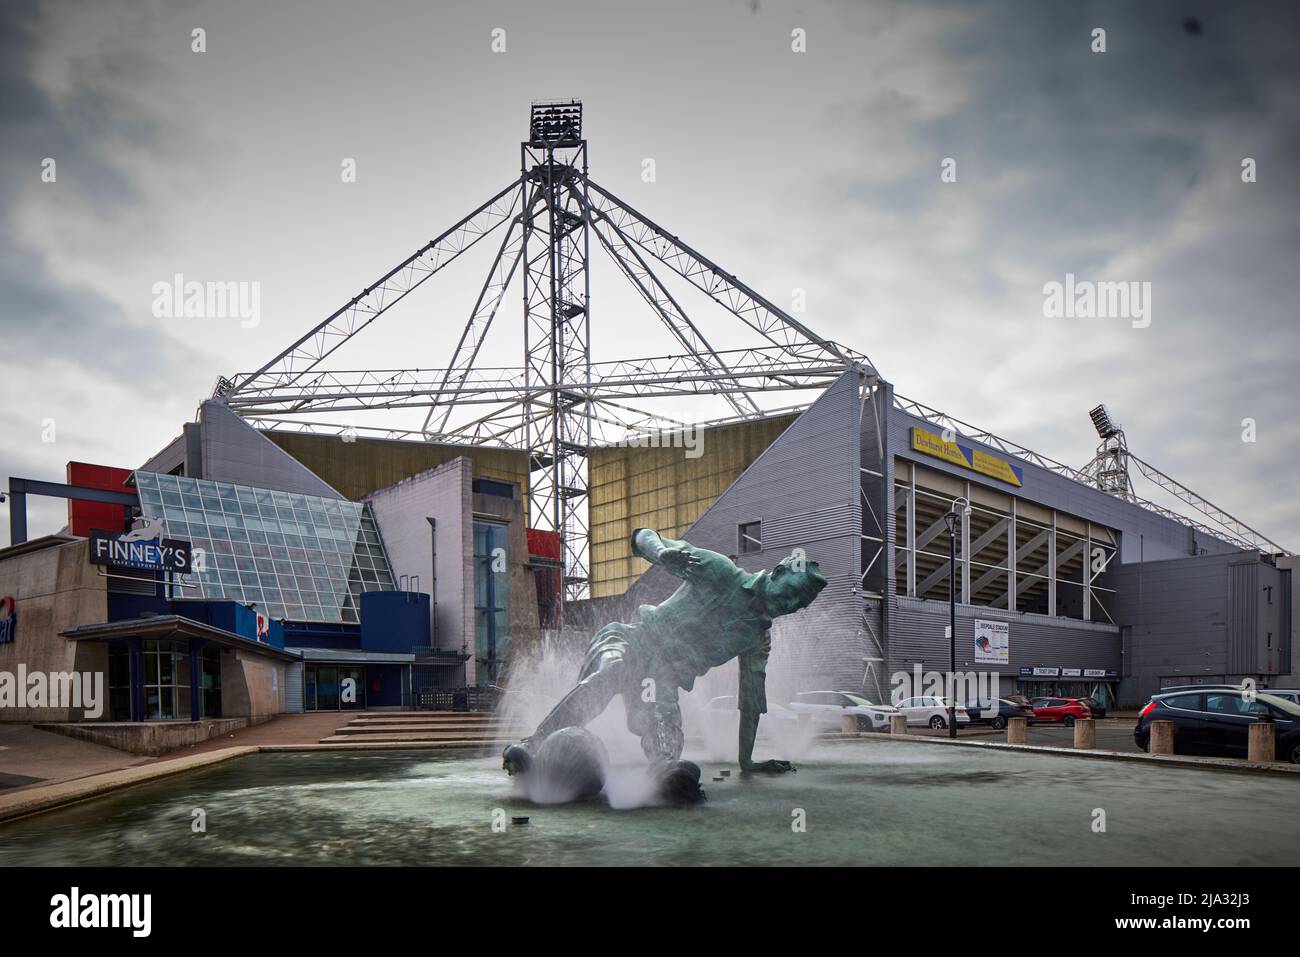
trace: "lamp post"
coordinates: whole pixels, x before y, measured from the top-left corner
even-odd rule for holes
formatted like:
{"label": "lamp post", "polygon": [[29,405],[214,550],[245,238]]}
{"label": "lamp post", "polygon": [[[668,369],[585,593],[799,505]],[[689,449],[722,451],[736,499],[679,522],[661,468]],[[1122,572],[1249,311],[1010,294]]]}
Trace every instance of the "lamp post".
{"label": "lamp post", "polygon": [[950,650],[950,663],[948,687],[948,736],[952,739],[957,738],[956,705],[956,683],[955,679],[956,667],[956,597],[957,591],[956,568],[956,531],[959,517],[958,502],[964,503],[962,514],[967,516],[970,512],[969,501],[964,497],[959,497],[953,501],[952,507],[944,516],[950,539],[950,617],[949,628]]}

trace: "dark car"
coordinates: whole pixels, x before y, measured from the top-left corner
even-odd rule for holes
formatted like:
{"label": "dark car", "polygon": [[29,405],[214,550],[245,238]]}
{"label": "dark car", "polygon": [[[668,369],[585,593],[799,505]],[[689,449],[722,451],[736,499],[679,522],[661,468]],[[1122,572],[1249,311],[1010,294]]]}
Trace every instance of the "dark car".
{"label": "dark car", "polygon": [[1106,710],[1104,706],[1094,698],[1089,696],[1077,699],[1083,704],[1088,707],[1091,712],[1093,718],[1104,718],[1106,715]]}
{"label": "dark car", "polygon": [[1005,728],[1010,717],[1023,717],[1027,719],[1027,724],[1031,726],[1035,723],[1035,715],[1032,707],[1027,704],[1021,704],[1009,698],[1001,698],[996,701],[997,709],[995,713],[991,702],[967,701],[965,706],[972,725],[987,724],[998,730]]}
{"label": "dark car", "polygon": [[1252,702],[1249,693],[1237,687],[1193,691],[1185,690],[1155,695],[1141,711],[1134,732],[1135,744],[1144,751],[1149,748],[1151,721],[1168,720],[1173,722],[1174,749],[1176,753],[1234,757],[1247,757],[1249,726],[1261,720],[1274,722],[1277,756],[1300,765],[1300,705],[1264,692],[1256,693]]}

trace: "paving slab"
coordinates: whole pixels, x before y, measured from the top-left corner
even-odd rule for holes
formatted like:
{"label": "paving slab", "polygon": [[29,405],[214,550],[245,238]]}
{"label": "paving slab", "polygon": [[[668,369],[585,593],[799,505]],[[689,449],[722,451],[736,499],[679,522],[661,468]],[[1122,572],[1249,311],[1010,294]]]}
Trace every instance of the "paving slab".
{"label": "paving slab", "polygon": [[0,723],[0,795],[12,789],[68,780],[140,764],[149,759],[109,747],[34,728],[29,724]]}
{"label": "paving slab", "polygon": [[228,760],[257,751],[254,747],[235,747],[202,754],[192,755],[125,768],[56,783],[51,783],[0,793],[0,821],[5,821],[80,802],[113,791]]}

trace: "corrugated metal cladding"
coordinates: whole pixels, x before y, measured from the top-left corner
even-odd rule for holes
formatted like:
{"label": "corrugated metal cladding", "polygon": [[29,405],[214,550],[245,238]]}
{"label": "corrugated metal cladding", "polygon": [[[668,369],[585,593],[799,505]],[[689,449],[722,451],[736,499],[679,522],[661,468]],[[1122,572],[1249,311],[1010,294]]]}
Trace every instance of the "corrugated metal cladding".
{"label": "corrugated metal cladding", "polygon": [[813,511],[805,511],[765,523],[762,529],[762,540],[765,549],[784,547],[804,547],[828,539],[838,539],[843,537],[845,528],[850,528],[857,517],[857,510],[847,503]]}
{"label": "corrugated metal cladding", "polygon": [[[909,451],[911,426],[935,427],[893,409],[891,387],[880,384],[883,436],[874,432],[856,372],[844,375],[739,476],[681,537],[732,556],[746,569],[770,568],[797,546],[819,562],[830,583],[812,607],[773,626],[773,701],[800,690],[861,689],[874,697],[886,697],[891,675],[920,663],[924,670],[947,670],[947,604],[897,595],[892,547],[897,535],[893,489],[895,456],[912,458],[928,467],[1115,529],[1121,535],[1121,559],[1112,566],[1116,625],[964,605],[958,608],[958,667],[965,671],[998,671],[1007,692],[1023,668],[1056,667],[1120,672],[1119,703],[1140,704],[1168,676],[1283,673],[1290,669],[1290,575],[1215,538],[1197,538],[1184,526],[1026,462],[1020,489]],[[995,665],[973,661],[974,621],[980,619],[1010,622],[1009,662]],[[651,569],[628,591],[629,607],[663,600],[678,583],[660,569]],[[762,551],[739,554],[739,525],[761,521]],[[1229,563],[1246,563],[1232,572],[1234,584],[1229,588]],[[867,658],[884,658],[868,672]],[[863,592],[884,594],[882,598],[864,598]],[[989,455],[1011,458],[989,447]]]}
{"label": "corrugated metal cladding", "polygon": [[1227,662],[1229,671],[1257,671],[1256,637],[1260,626],[1258,597],[1258,563],[1234,563],[1229,564],[1227,569],[1228,581]]}
{"label": "corrugated metal cladding", "polygon": [[[995,609],[958,605],[957,616],[957,670],[995,671],[1005,677],[1016,678],[1020,668],[1036,666],[1120,670],[1122,657],[1119,629],[1114,626],[1028,614],[1008,614]],[[950,650],[946,632],[949,616],[948,603],[900,597],[892,613],[888,660],[890,672],[911,670],[914,664],[921,664],[923,670],[947,670]],[[1005,665],[974,661],[974,623],[976,619],[1010,622],[1009,660]]]}
{"label": "corrugated metal cladding", "polygon": [[895,455],[965,480],[995,488],[1023,499],[1065,512],[1121,532],[1121,562],[1152,561],[1198,554],[1202,549],[1209,554],[1240,553],[1240,549],[1224,541],[1195,531],[1182,524],[994,448],[961,436],[958,440],[1023,468],[1023,485],[1016,487],[929,456],[911,451],[910,429],[915,426],[935,433],[938,427],[894,408],[890,418],[890,445]]}
{"label": "corrugated metal cladding", "polygon": [[1255,555],[1219,555],[1122,565],[1115,571],[1116,620],[1127,626],[1127,658],[1120,700],[1141,703],[1166,684],[1206,680],[1224,681],[1249,676],[1257,679],[1289,673],[1292,665],[1288,638],[1291,618],[1289,572],[1277,568]]}
{"label": "corrugated metal cladding", "polygon": [[304,709],[304,663],[300,661],[286,663],[285,674],[285,713],[302,713]]}
{"label": "corrugated metal cladding", "polygon": [[1291,669],[1289,633],[1290,604],[1289,572],[1258,561],[1235,559],[1228,563],[1227,664],[1230,673],[1268,675],[1288,673]]}

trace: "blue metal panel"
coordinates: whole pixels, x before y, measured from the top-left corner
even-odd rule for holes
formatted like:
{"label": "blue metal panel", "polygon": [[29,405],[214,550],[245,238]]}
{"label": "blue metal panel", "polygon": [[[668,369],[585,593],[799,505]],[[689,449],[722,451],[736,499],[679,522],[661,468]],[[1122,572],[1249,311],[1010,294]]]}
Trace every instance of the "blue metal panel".
{"label": "blue metal panel", "polygon": [[370,591],[361,594],[361,616],[360,649],[366,651],[410,654],[413,648],[428,648],[431,643],[430,618],[430,595],[423,593],[396,591]]}

